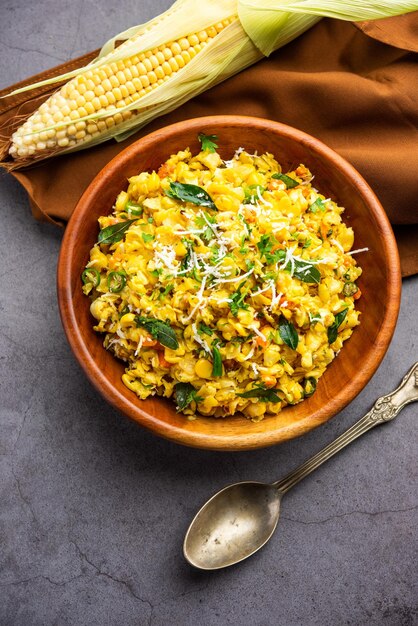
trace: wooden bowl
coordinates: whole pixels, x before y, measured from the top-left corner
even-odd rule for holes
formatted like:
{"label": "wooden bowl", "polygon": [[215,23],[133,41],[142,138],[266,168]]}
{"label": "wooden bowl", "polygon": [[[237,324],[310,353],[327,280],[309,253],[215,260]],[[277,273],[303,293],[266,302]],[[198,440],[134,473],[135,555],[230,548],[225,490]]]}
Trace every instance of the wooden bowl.
{"label": "wooden bowl", "polygon": [[[78,203],[65,232],[58,263],[58,297],[61,316],[66,335],[74,354],[90,380],[107,401],[120,411],[154,433],[184,445],[217,450],[244,450],[273,445],[304,434],[328,420],[356,397],[373,375],[386,352],[394,330],[399,309],[401,280],[398,254],[394,236],[384,210],[366,182],[349,163],[318,140],[300,131],[274,121],[240,116],[213,116],[184,121],[153,132],[131,145],[106,165],[89,186]],[[119,191],[127,188],[127,178],[142,171],[156,169],[173,153],[188,146],[195,152],[199,151],[198,132],[218,135],[220,154],[228,160],[240,145],[251,153],[270,151],[287,171],[303,162],[315,174],[315,188],[345,207],[344,220],[354,228],[356,249],[368,247],[370,251],[357,257],[364,272],[358,283],[363,294],[357,305],[362,312],[361,323],[320,380],[315,394],[308,399],[260,422],[254,423],[241,415],[218,419],[200,416],[192,422],[176,411],[173,402],[159,398],[141,400],[121,382],[124,365],[102,347],[103,337],[92,330],[93,320],[89,311],[89,299],[82,294],[80,275],[89,257],[89,251],[97,239],[98,230],[97,217],[110,212]]]}

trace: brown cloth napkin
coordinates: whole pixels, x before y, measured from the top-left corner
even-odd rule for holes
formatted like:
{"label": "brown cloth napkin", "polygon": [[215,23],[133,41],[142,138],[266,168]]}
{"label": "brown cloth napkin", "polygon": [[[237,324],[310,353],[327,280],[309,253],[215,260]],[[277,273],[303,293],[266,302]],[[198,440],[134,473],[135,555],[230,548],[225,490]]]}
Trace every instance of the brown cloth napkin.
{"label": "brown cloth napkin", "polygon": [[[325,19],[294,41],[264,60],[190,101],[172,113],[158,119],[123,143],[111,142],[80,152],[51,159],[31,168],[11,172],[29,192],[34,217],[63,224],[68,219],[83,191],[99,170],[114,156],[129,144],[151,131],[174,122],[200,116],[218,114],[244,114],[277,120],[299,128],[322,140],[354,165],[375,191],[393,224],[399,247],[403,277],[418,273],[418,11],[404,16],[357,24]],[[50,91],[45,89],[0,101],[0,137],[9,138],[12,129],[11,119],[16,113],[26,114],[38,106]],[[81,66],[97,54],[92,53],[35,77],[57,74],[76,66]],[[7,139],[0,143],[0,165],[7,165]]]}

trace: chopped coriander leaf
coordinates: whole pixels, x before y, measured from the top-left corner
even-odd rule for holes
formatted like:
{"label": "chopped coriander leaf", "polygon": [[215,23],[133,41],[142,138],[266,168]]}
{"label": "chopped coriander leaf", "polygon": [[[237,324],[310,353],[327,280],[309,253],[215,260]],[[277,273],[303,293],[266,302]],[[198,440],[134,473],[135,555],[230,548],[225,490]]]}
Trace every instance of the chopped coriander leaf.
{"label": "chopped coriander leaf", "polygon": [[245,195],[243,203],[246,204],[254,204],[258,202],[266,190],[266,188],[258,184],[254,184],[256,185],[251,185],[244,189],[244,193]]}
{"label": "chopped coriander leaf", "polygon": [[212,224],[216,224],[216,217],[211,215],[207,212],[205,211],[201,211],[201,215],[198,215],[195,220],[197,225],[200,227],[207,225],[207,223]]}
{"label": "chopped coriander leaf", "polygon": [[261,256],[265,255],[267,253],[271,250],[273,246],[273,242],[268,234],[264,234],[266,235],[262,235],[260,240],[257,244],[257,247],[259,251]]}
{"label": "chopped coriander leaf", "polygon": [[160,298],[165,298],[174,288],[174,284],[170,282],[160,294]]}
{"label": "chopped coriander leaf", "polygon": [[278,275],[276,271],[268,271],[270,272],[266,272],[263,277],[264,281],[273,280],[277,279],[277,278]]}
{"label": "chopped coriander leaf", "polygon": [[215,143],[218,139],[218,135],[206,135],[203,133],[199,133],[198,136],[198,140],[200,141],[201,145],[202,151],[207,151],[211,153],[214,153],[218,147],[219,146]]}
{"label": "chopped coriander leaf", "polygon": [[152,241],[154,238],[154,234],[142,233],[142,238],[145,243]]}
{"label": "chopped coriander leaf", "polygon": [[249,307],[243,302],[248,292],[241,293],[241,290],[245,283],[245,281],[240,284],[238,288],[232,295],[228,304],[232,314],[236,317],[239,309],[248,310]]}
{"label": "chopped coriander leaf", "polygon": [[216,238],[216,233],[215,229],[211,227],[211,224],[216,224],[216,218],[212,216],[206,212],[203,212],[202,215],[198,215],[195,220],[196,225],[201,229],[205,229],[203,233],[201,234],[201,238],[207,243],[211,241],[215,236]]}
{"label": "chopped coriander leaf", "polygon": [[220,253],[220,248],[217,246],[212,246],[211,248],[213,252],[211,257],[210,259],[211,263],[215,264],[218,261]]}
{"label": "chopped coriander leaf", "polygon": [[242,337],[244,336],[237,336],[233,337],[230,341],[234,344],[239,343],[237,344],[244,343],[254,337],[254,333],[250,333],[249,335]]}
{"label": "chopped coriander leaf", "polygon": [[270,252],[265,253],[265,257],[267,262],[269,265],[273,265],[280,261],[283,261],[286,255],[285,251],[281,249],[277,249],[274,253],[268,253]]}
{"label": "chopped coriander leaf", "polygon": [[291,177],[287,175],[279,173],[276,173],[272,175],[272,179],[276,179],[280,180],[285,183],[285,184],[288,189],[292,188],[297,187],[300,183]]}
{"label": "chopped coriander leaf", "polygon": [[200,322],[199,325],[198,330],[199,334],[205,334],[211,336],[212,336],[214,332],[211,328],[207,326],[202,322]]}
{"label": "chopped coriander leaf", "polygon": [[305,249],[311,246],[312,241],[310,240],[312,239],[306,239],[302,247],[304,249]]}

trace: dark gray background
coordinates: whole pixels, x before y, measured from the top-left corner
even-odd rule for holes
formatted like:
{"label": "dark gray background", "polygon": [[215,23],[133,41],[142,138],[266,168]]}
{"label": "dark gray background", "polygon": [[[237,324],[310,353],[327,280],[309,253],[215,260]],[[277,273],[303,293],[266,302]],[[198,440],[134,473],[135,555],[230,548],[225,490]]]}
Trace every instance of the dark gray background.
{"label": "dark gray background", "polygon": [[[155,437],[129,421],[107,405],[87,381],[70,353],[59,319],[55,289],[55,269],[62,233],[53,227],[33,221],[25,193],[11,177],[1,173],[1,350],[1,439],[0,443],[1,523],[0,622],[2,626],[75,625],[126,625],[217,624],[308,626],[362,625],[409,626],[418,623],[417,594],[417,405],[409,405],[393,423],[375,429],[287,495],[279,528],[271,542],[256,556],[237,567],[215,573],[196,573],[183,560],[181,548],[186,527],[199,506],[217,489],[235,480],[275,480],[332,440],[368,410],[377,397],[393,389],[418,356],[416,342],[418,278],[405,279],[398,327],[387,355],[372,381],[348,408],[324,426],[298,440],[264,450],[238,454],[205,452],[181,447]],[[117,32],[154,16],[169,6],[169,1],[49,0],[0,0],[1,88],[97,47]]]}

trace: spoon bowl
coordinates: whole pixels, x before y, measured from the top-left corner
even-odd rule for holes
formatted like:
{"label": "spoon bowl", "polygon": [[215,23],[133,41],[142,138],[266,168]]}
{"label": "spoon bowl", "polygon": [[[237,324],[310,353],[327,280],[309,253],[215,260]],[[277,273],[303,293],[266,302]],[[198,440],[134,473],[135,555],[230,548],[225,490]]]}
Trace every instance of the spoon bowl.
{"label": "spoon bowl", "polygon": [[379,398],[368,413],[340,436],[319,452],[279,481],[269,484],[258,482],[239,482],[226,487],[214,495],[198,512],[191,523],[185,537],[183,551],[186,560],[192,565],[203,570],[217,570],[237,563],[252,555],[267,543],[276,528],[280,513],[281,499],[290,489],[342,449],[375,426],[392,420],[406,404],[418,400],[418,361],[404,377],[399,387],[390,394]]}
{"label": "spoon bowl", "polygon": [[277,525],[280,511],[281,494],[275,486],[258,482],[240,482],[226,487],[216,494],[199,510],[191,524],[184,540],[184,555],[190,564],[201,569],[215,570],[234,564],[248,557],[263,546],[271,537]]}

